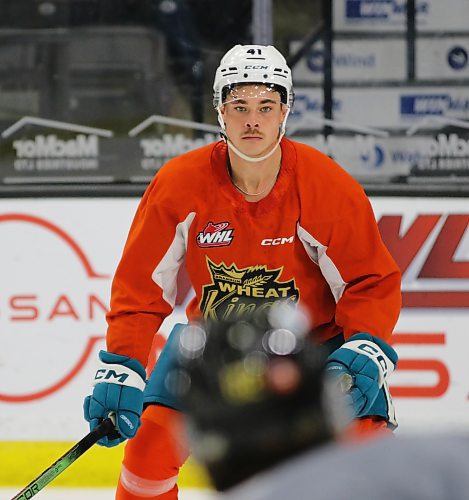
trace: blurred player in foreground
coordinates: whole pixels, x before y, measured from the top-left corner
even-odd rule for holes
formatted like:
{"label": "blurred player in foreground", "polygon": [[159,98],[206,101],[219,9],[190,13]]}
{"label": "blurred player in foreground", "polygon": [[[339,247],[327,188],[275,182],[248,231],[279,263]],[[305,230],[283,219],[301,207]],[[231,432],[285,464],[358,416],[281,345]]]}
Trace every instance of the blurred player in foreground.
{"label": "blurred player in foreground", "polygon": [[181,324],[171,334],[147,382],[145,369],[153,337],[174,307],[177,289],[177,274],[184,264],[196,295],[187,307],[188,319],[207,318],[218,320],[237,317],[244,312],[267,309],[280,300],[303,307],[311,320],[311,336],[329,350],[328,369],[342,379],[345,373],[354,381],[349,400],[362,430],[393,428],[396,424],[386,380],[398,360],[395,351],[387,344],[397,320],[401,302],[399,270],[381,239],[371,206],[361,186],[330,158],[309,146],[284,138],[286,121],[294,100],[290,68],[281,54],[272,46],[238,45],[223,57],[214,79],[214,104],[221,128],[222,140],[173,159],[160,169],[146,191],[137,210],[121,260],[114,277],[108,321],[107,350],[99,352],[101,365],[95,376],[93,394],[85,399],[84,414],[92,429],[111,412],[116,414],[117,437],[101,439],[103,446],[114,446],[128,438],[117,493],[118,500],[153,499],[176,500],[178,471],[188,454],[183,433],[175,429],[182,419],[179,405],[167,390],[171,364],[170,349]]}
{"label": "blurred player in foreground", "polygon": [[341,394],[341,389],[324,369],[327,352],[307,339],[301,323],[290,314],[277,314],[273,308],[268,315],[255,315],[239,321],[210,322],[186,327],[181,333],[178,346],[179,372],[173,387],[182,398],[194,454],[206,467],[216,489],[224,492],[223,500],[441,500],[467,500],[469,496],[469,435],[439,436],[431,435],[389,437],[387,433],[378,438],[361,442],[348,440],[347,394]]}

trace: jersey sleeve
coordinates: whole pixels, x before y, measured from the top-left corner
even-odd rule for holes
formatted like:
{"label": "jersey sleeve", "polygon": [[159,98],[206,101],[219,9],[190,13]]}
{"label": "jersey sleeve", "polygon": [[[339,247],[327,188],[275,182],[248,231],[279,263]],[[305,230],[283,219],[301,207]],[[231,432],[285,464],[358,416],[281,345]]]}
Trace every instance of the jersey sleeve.
{"label": "jersey sleeve", "polygon": [[[300,222],[299,235],[310,257],[319,267],[334,297],[336,305],[334,322],[343,329],[345,339],[358,332],[367,332],[385,340],[389,339],[399,316],[401,305],[401,274],[397,265],[382,241],[370,202],[361,186],[328,158],[322,160],[333,173],[316,192],[309,192],[303,196],[304,204],[303,213],[311,212]],[[313,206],[311,199],[316,199]]]}
{"label": "jersey sleeve", "polygon": [[336,322],[343,328],[345,339],[358,332],[367,332],[388,341],[400,314],[401,302],[401,274],[397,265],[382,241],[370,203],[364,194],[355,203],[351,213],[337,222],[330,235],[328,254],[338,270],[344,281],[343,293],[338,299],[336,311]]}
{"label": "jersey sleeve", "polygon": [[184,218],[175,203],[171,203],[168,194],[170,190],[160,178],[158,174],[145,192],[135,214],[122,255],[112,283],[110,311],[107,315],[108,328],[107,335],[107,347],[108,351],[136,358],[146,366],[153,338],[165,317],[171,313],[175,305],[177,275],[186,253],[187,232],[191,221],[191,213]]}

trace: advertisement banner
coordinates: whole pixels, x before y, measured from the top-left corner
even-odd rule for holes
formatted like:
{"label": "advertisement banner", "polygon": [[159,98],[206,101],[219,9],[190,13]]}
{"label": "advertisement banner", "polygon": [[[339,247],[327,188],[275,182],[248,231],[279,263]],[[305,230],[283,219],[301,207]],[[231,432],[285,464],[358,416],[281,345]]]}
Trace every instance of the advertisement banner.
{"label": "advertisement banner", "polygon": [[[82,417],[82,400],[90,391],[99,349],[105,348],[105,313],[108,307],[111,279],[119,259],[138,199],[86,199],[4,200],[0,202],[0,237],[3,242],[0,263],[3,281],[0,297],[0,341],[2,345],[0,369],[0,404],[1,412],[0,441],[77,440],[88,429]],[[372,202],[383,239],[403,272],[403,309],[393,339],[402,358],[391,384],[396,400],[397,411],[403,430],[417,428],[426,423],[436,426],[467,424],[469,383],[467,358],[469,313],[469,210],[465,199],[374,198]],[[185,306],[193,293],[186,279],[180,279],[176,312],[166,320],[155,340],[155,349],[160,349],[174,322],[184,322]]]}
{"label": "advertisement banner", "polygon": [[[376,33],[394,31],[403,32],[406,28],[406,0],[335,0],[334,5],[334,27],[335,31],[354,32],[372,32]],[[416,0],[416,23],[419,32],[469,32],[469,27],[467,21],[469,17],[469,3],[465,0],[450,0],[446,1],[436,0]]]}
{"label": "advertisement banner", "polygon": [[[197,148],[214,142],[219,139],[219,127],[208,124],[203,124],[162,116],[152,115],[131,129],[128,134],[138,146],[137,165],[141,170],[141,179],[145,181],[150,180],[156,171],[172,158]],[[165,132],[165,126],[172,125],[173,132]],[[132,181],[140,180],[133,175]]]}
{"label": "advertisement banner", "polygon": [[430,135],[376,137],[376,136],[359,134],[347,136],[331,135],[326,138],[324,135],[294,137],[300,142],[306,143],[332,157],[345,169],[355,177],[364,181],[383,180],[407,176],[449,178],[454,180],[463,178],[467,180],[469,173],[469,135],[467,130],[461,129],[457,132],[437,133]]}
{"label": "advertisement banner", "polygon": [[148,183],[163,164],[175,156],[217,140],[218,126],[204,124],[157,115],[152,115],[128,130],[125,135],[117,134],[112,129],[101,129],[79,124],[26,116],[11,124],[4,124],[0,134],[0,182],[7,184],[19,184],[90,183],[139,182]]}
{"label": "advertisement banner", "polygon": [[[469,90],[466,86],[426,87],[368,87],[362,86],[358,88],[335,88],[333,94],[333,115],[334,119],[345,124],[344,129],[354,130],[352,125],[391,129],[398,129],[405,130],[420,124],[429,129],[442,127],[445,119],[469,120]],[[287,129],[291,133],[300,130],[319,130],[323,128],[323,96],[322,89],[318,88],[296,87],[295,92],[295,104],[287,125]]]}
{"label": "advertisement banner", "polygon": [[372,203],[383,239],[402,271],[403,308],[393,338],[400,357],[397,370],[392,375],[391,390],[394,395],[397,415],[402,432],[410,430],[467,428],[467,417],[469,406],[469,367],[465,354],[469,344],[469,210],[467,199],[420,198],[374,198]]}
{"label": "advertisement banner", "polygon": [[[333,44],[333,75],[335,83],[378,82],[398,82],[405,83],[407,79],[407,49],[404,37],[394,38],[380,39],[334,39]],[[435,38],[424,37],[417,37],[415,58],[416,66],[416,80],[461,80],[469,78],[469,37],[451,37],[439,36]],[[324,53],[322,41],[317,41],[307,52],[305,56],[293,67],[293,78],[296,85],[321,84],[323,80]],[[290,46],[291,53],[295,53],[300,48],[300,42],[292,42]]]}
{"label": "advertisement banner", "polygon": [[[2,418],[0,440],[61,440],[78,439],[86,430],[82,407],[84,396],[90,393],[92,380],[97,364],[97,352],[106,346],[104,340],[106,329],[105,314],[109,306],[111,279],[120,257],[138,200],[133,199],[73,200],[4,200],[0,205],[0,238],[3,243],[0,255],[2,286],[0,297],[0,341],[2,345],[0,369],[0,403]],[[180,320],[177,312],[169,321],[169,327],[163,326],[161,332],[167,334],[174,322]],[[182,286],[179,304],[188,294],[188,289]]]}
{"label": "advertisement banner", "polygon": [[448,37],[440,36],[436,38],[425,38],[421,37],[416,39],[416,79],[427,80],[431,79],[440,80],[457,80],[469,78],[469,37],[460,37],[462,36]]}
{"label": "advertisement banner", "polygon": [[[363,81],[404,81],[406,77],[406,45],[404,39],[400,40],[348,40],[334,39],[333,44],[333,74],[335,83]],[[309,50],[304,57],[293,67],[293,78],[296,85],[311,83],[320,84],[323,80],[324,51],[322,41],[318,41]],[[294,53],[300,48],[300,42],[292,42],[290,46],[290,51]]]}

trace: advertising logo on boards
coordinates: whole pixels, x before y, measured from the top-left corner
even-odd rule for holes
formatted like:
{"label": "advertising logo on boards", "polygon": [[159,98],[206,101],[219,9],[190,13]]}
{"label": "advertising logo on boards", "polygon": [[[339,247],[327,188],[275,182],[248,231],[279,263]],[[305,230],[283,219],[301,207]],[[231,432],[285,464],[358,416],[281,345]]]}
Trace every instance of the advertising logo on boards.
{"label": "advertising logo on boards", "polygon": [[[355,52],[343,50],[339,52],[334,52],[333,57],[333,64],[335,69],[348,68],[360,69],[361,68],[374,68],[376,65],[376,54],[370,50],[370,51],[364,54],[359,54]],[[314,73],[322,73],[324,70],[324,51],[321,47],[315,46],[305,55],[306,64],[310,71]]]}
{"label": "advertising logo on boards", "polygon": [[431,115],[442,116],[447,114],[462,113],[467,113],[469,110],[469,97],[458,97],[443,93],[429,93],[427,94],[405,94],[400,97],[400,112],[402,117],[419,116]]}
{"label": "advertising logo on boards", "polygon": [[357,164],[366,171],[378,171],[382,169],[388,160],[386,147],[382,140],[378,141],[375,137],[368,135],[355,134],[353,137],[344,137],[333,134],[326,137],[322,134],[311,137],[297,139],[310,145],[333,158],[345,167],[349,168]]}
{"label": "advertising logo on boards", "polygon": [[[51,397],[64,390],[77,378],[97,349],[97,344],[104,340],[106,328],[105,315],[108,309],[111,274],[108,269],[96,268],[93,250],[51,217],[39,217],[30,213],[2,213],[0,217],[0,237],[3,243],[0,265],[4,285],[0,300],[0,338],[4,351],[8,353],[8,357],[2,356],[0,366],[0,379],[9,383],[0,385],[0,402],[18,404],[40,400]],[[183,303],[189,291],[187,277],[181,272],[178,281],[178,293],[176,305]]]}
{"label": "advertising logo on boards", "polygon": [[436,210],[432,213],[417,213],[412,218],[408,215],[383,215],[379,218],[378,225],[384,242],[402,271],[402,295],[404,308],[469,308],[469,213],[443,213]]}
{"label": "advertising logo on boards", "polygon": [[[298,91],[295,95],[295,104],[289,116],[289,119],[287,123],[287,130],[296,129],[303,127],[308,130],[313,129],[318,129],[322,128],[322,121],[317,118],[322,118],[323,108],[323,101],[322,97],[315,98],[305,93],[303,94]],[[344,104],[343,100],[334,98],[333,101],[333,111],[336,113],[340,113],[343,109]]]}
{"label": "advertising logo on boards", "polygon": [[[437,402],[451,393],[452,401],[449,409],[445,404],[435,407],[441,418],[451,419],[455,411],[467,412],[468,390],[467,381],[458,359],[457,348],[464,336],[464,325],[467,320],[467,309],[469,305],[469,214],[462,203],[453,204],[440,200],[427,203],[420,201],[403,207],[400,214],[386,211],[377,219],[383,240],[401,269],[403,309],[402,323],[390,340],[398,351],[400,357],[398,370],[391,383],[391,392],[395,398],[408,398],[410,406],[417,399]],[[412,318],[419,319],[412,327]]]}
{"label": "advertising logo on boards", "polygon": [[[7,213],[0,215],[0,233],[3,243],[2,275],[6,278],[0,305],[0,317],[2,344],[6,346],[9,356],[3,362],[0,371],[5,372],[10,383],[0,390],[0,401],[12,403],[28,402],[49,396],[65,387],[81,370],[99,340],[104,336],[104,317],[107,302],[106,291],[109,285],[109,275],[96,269],[86,252],[72,235],[48,219],[25,213]],[[35,377],[21,375],[35,366]],[[45,364],[49,369],[43,370]]]}
{"label": "advertising logo on boards", "polygon": [[379,145],[375,144],[371,150],[365,151],[360,152],[360,159],[362,163],[366,168],[373,169],[378,169],[384,165],[385,159],[385,152],[383,148]]}
{"label": "advertising logo on boards", "polygon": [[[407,2],[404,0],[346,0],[346,18],[349,20],[386,20],[390,21],[405,18]],[[416,0],[416,9],[417,13],[424,14],[429,11],[429,1]]]}
{"label": "advertising logo on boards", "polygon": [[469,175],[469,140],[454,133],[449,134],[439,134],[434,138],[427,140],[427,147],[421,153],[412,163],[411,173],[417,176],[421,175],[440,176],[465,176]]}
{"label": "advertising logo on boards", "polygon": [[[51,178],[59,174],[76,175],[99,171],[100,139],[112,137],[113,133],[109,130],[41,118],[25,116],[9,127],[1,133],[2,139],[10,142],[13,159],[13,171],[24,176],[47,176]],[[39,127],[40,131],[33,131]]]}
{"label": "advertising logo on boards", "polygon": [[[128,132],[129,137],[136,137],[140,135],[139,144],[142,155],[140,162],[141,169],[152,174],[160,168],[173,157],[180,155],[192,150],[209,144],[214,142],[218,139],[219,127],[213,125],[172,118],[164,116],[152,115],[137,125]],[[149,128],[155,125],[164,126],[168,126],[185,129],[185,132],[166,132],[162,134],[149,133]],[[198,135],[194,137],[193,130],[199,131]],[[147,135],[141,135],[146,131]]]}
{"label": "advertising logo on boards", "polygon": [[468,61],[468,53],[465,47],[460,46],[456,46],[452,48],[448,51],[447,59],[448,63],[451,68],[457,71],[462,70],[467,67]]}

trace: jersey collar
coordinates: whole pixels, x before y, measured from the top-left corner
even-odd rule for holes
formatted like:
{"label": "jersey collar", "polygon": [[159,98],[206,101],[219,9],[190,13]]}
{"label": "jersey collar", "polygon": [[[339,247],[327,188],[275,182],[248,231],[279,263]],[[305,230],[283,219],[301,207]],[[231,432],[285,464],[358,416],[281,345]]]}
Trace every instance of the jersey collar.
{"label": "jersey collar", "polygon": [[234,186],[231,181],[227,168],[227,163],[228,147],[224,141],[217,142],[214,146],[211,157],[211,166],[213,174],[221,191],[238,210],[254,213],[257,215],[268,212],[280,203],[286,191],[294,181],[294,176],[296,169],[296,151],[293,143],[289,139],[283,138],[280,144],[282,151],[282,161],[280,171],[276,182],[273,188],[266,197],[257,202],[248,202],[245,198]]}

